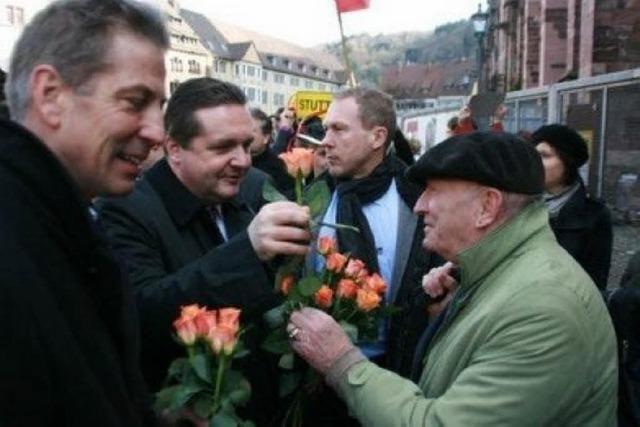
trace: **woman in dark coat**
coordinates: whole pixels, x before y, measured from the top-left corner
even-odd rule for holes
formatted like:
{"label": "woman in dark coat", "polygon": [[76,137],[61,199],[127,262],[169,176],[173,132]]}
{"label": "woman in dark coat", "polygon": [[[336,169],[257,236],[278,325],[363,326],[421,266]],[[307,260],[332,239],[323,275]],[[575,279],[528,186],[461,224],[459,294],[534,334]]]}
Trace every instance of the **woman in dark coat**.
{"label": "woman in dark coat", "polygon": [[612,244],[612,229],[610,212],[603,203],[588,196],[583,182],[577,170],[587,162],[589,156],[586,143],[576,131],[564,125],[553,124],[544,126],[535,131],[531,139],[541,156],[545,171],[545,202],[549,208],[550,224],[560,245],[580,264],[593,280],[598,288],[602,290],[606,288],[610,264]]}

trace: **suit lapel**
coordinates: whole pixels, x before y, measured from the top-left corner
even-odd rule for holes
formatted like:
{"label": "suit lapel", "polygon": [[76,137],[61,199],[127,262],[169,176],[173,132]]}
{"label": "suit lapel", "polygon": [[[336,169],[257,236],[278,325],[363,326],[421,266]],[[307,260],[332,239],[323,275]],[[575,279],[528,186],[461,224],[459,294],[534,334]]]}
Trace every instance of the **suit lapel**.
{"label": "suit lapel", "polygon": [[392,303],[394,302],[398,293],[411,251],[414,235],[417,225],[417,218],[404,202],[401,197],[397,200],[399,204],[397,230],[396,251],[394,266],[394,271],[390,286],[392,290],[390,301]]}

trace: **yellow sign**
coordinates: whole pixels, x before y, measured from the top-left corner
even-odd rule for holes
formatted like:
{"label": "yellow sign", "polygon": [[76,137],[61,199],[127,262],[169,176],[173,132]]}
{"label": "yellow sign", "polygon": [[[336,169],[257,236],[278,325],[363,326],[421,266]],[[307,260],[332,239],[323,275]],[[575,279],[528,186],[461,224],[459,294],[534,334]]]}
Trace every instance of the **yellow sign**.
{"label": "yellow sign", "polygon": [[298,91],[289,99],[288,106],[289,108],[293,108],[296,112],[297,117],[303,119],[312,115],[324,118],[327,111],[332,100],[332,93],[328,92],[310,91]]}

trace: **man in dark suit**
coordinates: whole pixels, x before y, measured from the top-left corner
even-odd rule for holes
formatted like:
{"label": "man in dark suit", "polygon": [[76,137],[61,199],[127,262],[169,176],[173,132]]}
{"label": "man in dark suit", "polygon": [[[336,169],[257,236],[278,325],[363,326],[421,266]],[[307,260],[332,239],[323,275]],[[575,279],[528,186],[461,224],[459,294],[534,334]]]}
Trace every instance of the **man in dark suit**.
{"label": "man in dark suit", "polygon": [[155,425],[155,420],[139,367],[139,334],[133,298],[89,208],[91,199],[100,194],[122,195],[131,191],[141,162],[163,138],[162,107],[164,100],[164,54],[170,42],[160,13],[140,3],[123,0],[72,0],[52,2],[26,26],[14,49],[6,90],[12,121],[0,121],[0,355],[0,426],[130,426]]}
{"label": "man in dark suit", "polygon": [[[238,86],[209,78],[198,78],[186,82],[179,86],[168,103],[165,115],[165,126],[168,135],[165,144],[166,155],[137,182],[134,192],[127,198],[104,200],[99,203],[100,216],[115,249],[121,253],[128,265],[130,279],[135,290],[142,328],[142,366],[145,377],[152,389],[157,389],[166,375],[169,364],[182,351],[172,338],[171,323],[178,316],[180,306],[196,303],[210,307],[234,306],[243,309],[243,320],[259,320],[263,312],[273,305],[275,296],[271,271],[266,264],[278,254],[305,255],[309,246],[309,210],[290,202],[281,202],[265,205],[254,217],[236,198],[241,183],[251,164],[249,149],[252,139],[252,121],[246,106],[246,98]],[[255,378],[265,373],[249,372],[255,390],[265,381]],[[247,361],[248,369],[255,371],[261,366],[254,351],[254,359]],[[262,407],[268,405],[267,400],[252,399]],[[255,409],[254,413],[260,415],[271,408]]]}
{"label": "man in dark suit", "polygon": [[386,94],[375,89],[355,88],[335,94],[324,122],[326,134],[323,140],[328,164],[328,172],[336,181],[336,187],[324,218],[327,223],[345,223],[357,226],[361,233],[321,228],[320,235],[335,235],[340,251],[349,253],[365,262],[370,270],[379,273],[388,284],[386,302],[402,309],[400,313],[392,317],[378,343],[364,348],[364,353],[378,363],[404,376],[409,375],[413,351],[419,337],[427,322],[426,301],[421,286],[421,279],[431,268],[443,264],[443,259],[431,252],[424,252],[421,248],[423,232],[412,209],[420,194],[420,189],[405,178],[406,165],[389,151],[396,129],[396,117],[392,99]]}

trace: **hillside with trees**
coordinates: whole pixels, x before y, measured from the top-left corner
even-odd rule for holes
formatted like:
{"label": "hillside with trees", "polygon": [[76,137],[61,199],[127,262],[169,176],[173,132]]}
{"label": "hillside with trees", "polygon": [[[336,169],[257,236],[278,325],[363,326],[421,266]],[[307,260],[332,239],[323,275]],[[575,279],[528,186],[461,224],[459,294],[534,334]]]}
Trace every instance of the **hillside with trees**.
{"label": "hillside with trees", "polygon": [[[472,24],[466,20],[448,23],[438,27],[433,32],[408,32],[393,34],[380,34],[373,36],[362,34],[348,37],[347,41],[352,65],[358,81],[378,85],[384,68],[389,65],[409,63],[423,64],[432,63],[443,63],[476,57],[476,41],[474,37]],[[342,59],[341,43],[333,43],[322,48]]]}

